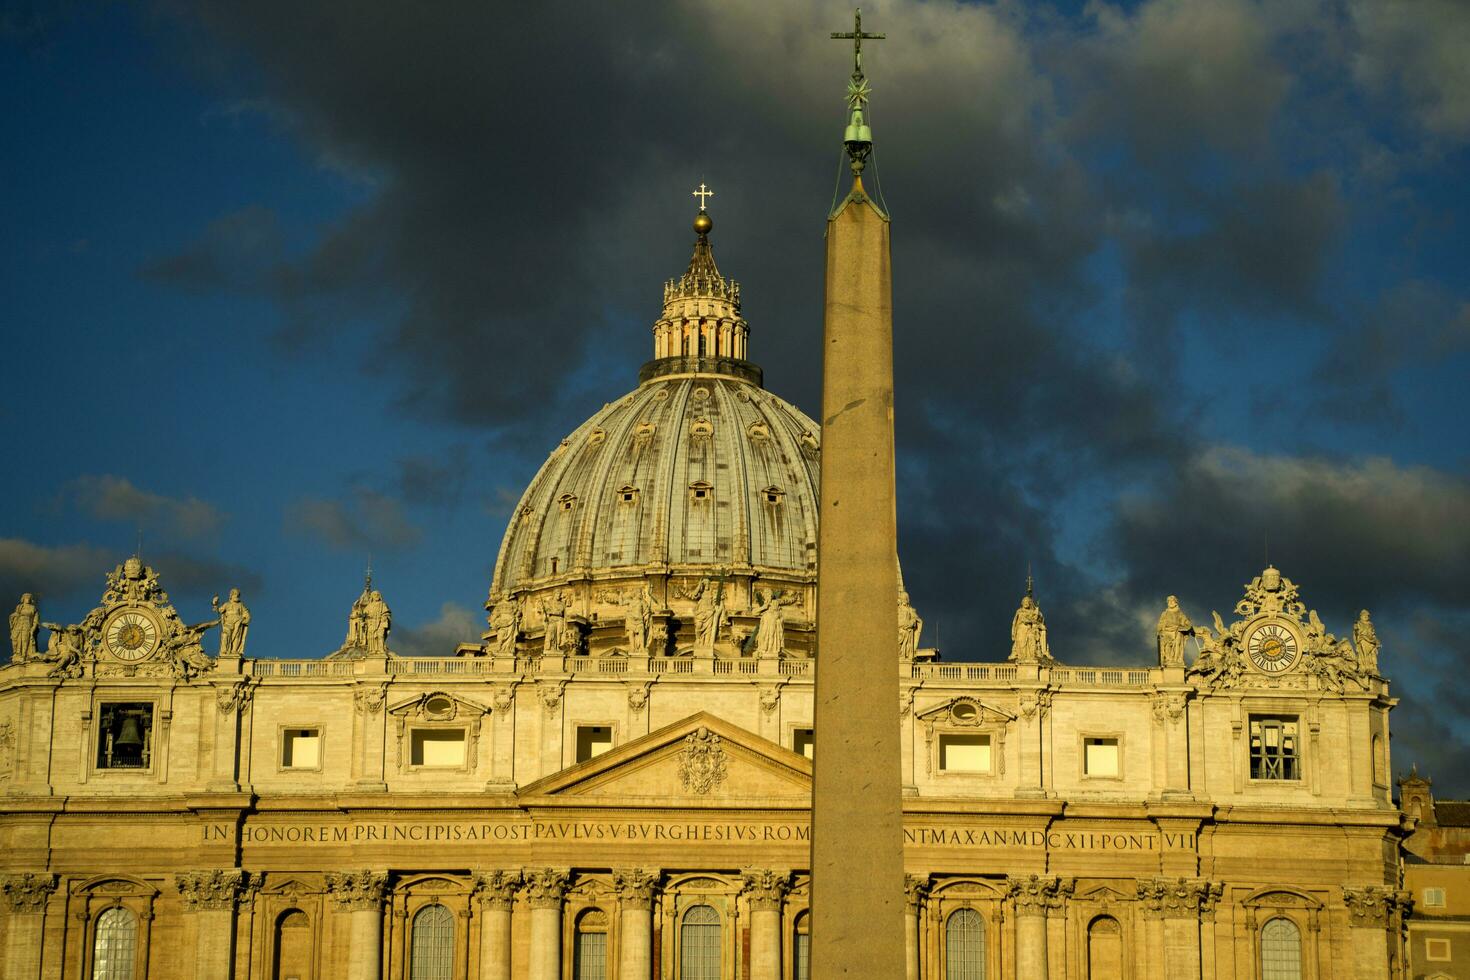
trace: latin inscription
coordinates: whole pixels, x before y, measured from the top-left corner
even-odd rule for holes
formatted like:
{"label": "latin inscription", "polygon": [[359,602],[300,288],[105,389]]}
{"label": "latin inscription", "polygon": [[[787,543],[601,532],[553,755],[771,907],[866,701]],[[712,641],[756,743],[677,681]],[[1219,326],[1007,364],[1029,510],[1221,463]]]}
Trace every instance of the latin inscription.
{"label": "latin inscription", "polygon": [[[367,822],[346,824],[270,823],[244,826],[240,831],[240,843],[258,845],[321,845],[390,843],[449,844],[591,841],[635,843],[810,843],[810,829],[807,823],[772,823],[768,824],[586,821],[466,822]],[[1128,851],[1142,852],[1195,848],[1193,833],[1068,831],[934,825],[904,828],[907,846],[963,848],[1031,848],[1057,850]],[[228,824],[205,824],[202,829],[203,843],[233,841],[236,828]]]}

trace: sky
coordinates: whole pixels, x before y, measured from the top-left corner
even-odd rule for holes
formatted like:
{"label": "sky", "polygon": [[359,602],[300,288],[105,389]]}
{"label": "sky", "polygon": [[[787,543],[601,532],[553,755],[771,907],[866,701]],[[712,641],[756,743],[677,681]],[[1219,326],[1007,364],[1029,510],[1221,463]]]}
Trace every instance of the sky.
{"label": "sky", "polygon": [[[751,350],[771,389],[814,415],[819,404],[823,223],[839,176],[849,46],[827,37],[851,26],[851,9],[833,1],[659,0],[632,5],[165,0],[137,3],[0,3],[0,248],[0,429],[7,456],[0,488],[0,601],[34,590],[45,618],[75,622],[98,601],[106,571],[140,546],[188,621],[207,619],[210,596],[238,585],[252,610],[251,655],[305,659],[337,649],[367,563],[395,613],[394,649],[439,656],[483,630],[483,602],[505,523],[523,488],[564,434],[635,385],[666,280],[688,264],[694,186],[707,181],[719,267],[741,282]],[[1171,593],[1197,622],[1230,608],[1269,559],[1339,635],[1360,608],[1372,609],[1395,694],[1393,768],[1417,764],[1443,794],[1470,793],[1470,497],[1466,428],[1470,358],[1470,149],[1470,6],[1457,0],[1148,0],[1126,3],[952,3],[885,0],[864,6],[865,48],[878,181],[893,218],[900,543],[906,584],[947,660],[1001,660],[1029,568],[1058,659],[1073,664],[1150,663],[1155,619]]]}

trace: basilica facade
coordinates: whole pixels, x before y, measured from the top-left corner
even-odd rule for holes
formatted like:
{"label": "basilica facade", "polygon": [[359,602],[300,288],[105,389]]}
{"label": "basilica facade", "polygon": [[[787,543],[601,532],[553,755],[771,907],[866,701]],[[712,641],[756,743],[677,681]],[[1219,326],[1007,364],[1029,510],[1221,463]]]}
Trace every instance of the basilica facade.
{"label": "basilica facade", "polygon": [[[689,268],[667,284],[640,383],[555,446],[510,519],[489,588],[485,636],[431,659],[395,655],[387,600],[369,584],[351,608],[345,644],[335,652],[254,649],[246,601],[235,593],[196,625],[182,620],[158,574],[135,556],[108,573],[100,604],[77,624],[45,623],[29,596],[10,618],[14,657],[0,672],[0,952],[7,980],[210,978],[242,980],[747,980],[808,977],[813,683],[822,662],[815,621],[819,425],[761,385],[737,284],[719,273],[702,211]],[[1133,667],[1075,667],[1028,587],[1008,635],[951,663],[921,645],[921,620],[905,595],[897,611],[890,682],[901,713],[908,978],[923,978],[1385,978],[1404,976],[1400,843],[1406,827],[1390,796],[1389,688],[1366,613],[1342,640],[1329,633],[1295,582],[1267,567],[1206,620],[1161,597],[1158,629],[1140,638]]]}

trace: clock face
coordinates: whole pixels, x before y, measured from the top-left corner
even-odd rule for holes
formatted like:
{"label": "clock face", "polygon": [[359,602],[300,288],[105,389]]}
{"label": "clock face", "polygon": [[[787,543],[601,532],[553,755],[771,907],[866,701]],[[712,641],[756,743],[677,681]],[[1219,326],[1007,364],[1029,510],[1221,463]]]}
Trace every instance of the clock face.
{"label": "clock face", "polygon": [[134,609],[125,609],[113,614],[103,627],[103,637],[109,652],[119,659],[131,662],[139,661],[149,656],[156,648],[159,642],[159,629],[154,619],[144,612]]}
{"label": "clock face", "polygon": [[1300,644],[1294,631],[1282,623],[1267,621],[1253,628],[1246,638],[1246,650],[1251,663],[1260,671],[1270,674],[1281,674],[1296,665],[1300,655]]}

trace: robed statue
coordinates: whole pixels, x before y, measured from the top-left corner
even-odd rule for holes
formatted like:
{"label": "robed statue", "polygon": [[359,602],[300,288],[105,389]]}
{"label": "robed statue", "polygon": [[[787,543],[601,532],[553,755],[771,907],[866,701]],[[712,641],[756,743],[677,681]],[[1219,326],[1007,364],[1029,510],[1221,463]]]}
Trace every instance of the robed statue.
{"label": "robed statue", "polygon": [[1029,588],[1014,616],[1011,630],[1012,650],[1007,660],[1018,663],[1046,663],[1052,661],[1047,642],[1044,617]]}
{"label": "robed statue", "polygon": [[1356,649],[1358,666],[1360,670],[1375,676],[1378,674],[1378,660],[1380,644],[1368,610],[1363,609],[1353,627],[1353,643]]}
{"label": "robed statue", "polygon": [[1157,635],[1160,667],[1183,667],[1185,663],[1184,656],[1185,642],[1188,637],[1194,634],[1194,626],[1180,607],[1176,596],[1171,595],[1166,598],[1166,607],[1160,616],[1157,625]]}
{"label": "robed statue", "polygon": [[723,595],[723,583],[715,583],[708,579],[703,579],[698,588],[694,616],[696,648],[712,649],[726,622],[726,614]]}
{"label": "robed statue", "polygon": [[368,595],[368,600],[362,608],[362,626],[365,636],[364,648],[371,654],[382,656],[388,654],[387,637],[391,627],[391,612],[380,591],[374,590]]}
{"label": "robed statue", "polygon": [[760,658],[777,659],[784,653],[785,596],[774,591],[766,592],[765,601],[758,611],[759,615],[755,646],[755,655]]}
{"label": "robed statue", "polygon": [[218,594],[213,597],[212,607],[219,614],[220,636],[219,656],[238,658],[242,656],[251,619],[249,610],[241,600],[241,594],[239,588],[231,588],[226,603],[220,603]]}
{"label": "robed statue", "polygon": [[900,591],[898,603],[898,636],[900,656],[901,661],[911,661],[915,659],[922,629],[923,622],[910,602],[909,594],[905,591]]}
{"label": "robed statue", "polygon": [[545,626],[543,645],[543,656],[559,656],[568,647],[567,638],[567,627],[568,601],[564,591],[558,591],[539,601]]}
{"label": "robed statue", "polygon": [[12,663],[20,664],[36,658],[37,652],[36,640],[39,621],[38,608],[31,593],[26,593],[22,595],[19,603],[9,617],[9,625],[12,650]]}

